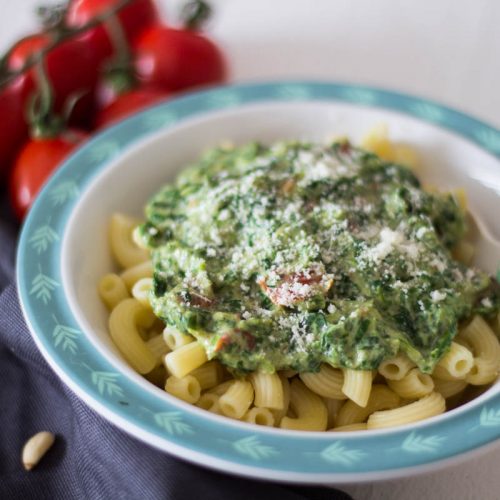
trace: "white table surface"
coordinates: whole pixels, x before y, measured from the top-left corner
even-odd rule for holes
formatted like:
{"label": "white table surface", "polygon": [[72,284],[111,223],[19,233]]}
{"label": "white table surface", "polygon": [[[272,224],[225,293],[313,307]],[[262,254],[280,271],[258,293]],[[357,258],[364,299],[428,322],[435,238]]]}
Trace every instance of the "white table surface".
{"label": "white table surface", "polygon": [[[457,108],[500,127],[500,0],[437,0],[397,2],[388,0],[211,0],[217,14],[210,24],[210,32],[223,45],[230,60],[233,80],[240,81],[291,78],[334,80],[369,84],[420,95]],[[357,500],[448,500],[500,500],[500,448],[471,461],[429,474],[400,480],[341,486]],[[6,49],[11,42],[34,27],[33,6],[44,2],[37,0],[0,0],[0,50]],[[174,20],[179,0],[160,0],[159,4],[170,20]]]}

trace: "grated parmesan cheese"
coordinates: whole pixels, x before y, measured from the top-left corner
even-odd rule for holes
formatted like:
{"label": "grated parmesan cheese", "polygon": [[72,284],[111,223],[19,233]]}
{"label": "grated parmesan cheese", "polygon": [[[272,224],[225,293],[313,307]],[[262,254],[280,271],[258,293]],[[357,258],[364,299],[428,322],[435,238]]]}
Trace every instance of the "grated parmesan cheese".
{"label": "grated parmesan cheese", "polygon": [[435,303],[439,302],[445,299],[447,295],[446,294],[446,293],[438,291],[439,290],[435,290],[431,292],[431,300]]}

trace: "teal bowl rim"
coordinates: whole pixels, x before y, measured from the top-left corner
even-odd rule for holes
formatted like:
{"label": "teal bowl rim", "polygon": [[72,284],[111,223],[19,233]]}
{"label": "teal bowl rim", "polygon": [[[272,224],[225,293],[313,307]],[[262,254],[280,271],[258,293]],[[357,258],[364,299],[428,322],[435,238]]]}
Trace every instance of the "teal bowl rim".
{"label": "teal bowl rim", "polygon": [[500,394],[484,396],[480,403],[448,413],[446,417],[380,432],[346,433],[341,434],[274,431],[255,426],[205,417],[202,412],[143,389],[127,375],[119,371],[99,353],[73,317],[62,286],[61,251],[65,228],[82,192],[97,175],[130,147],[161,130],[173,127],[187,119],[213,111],[262,102],[331,100],[397,111],[449,130],[469,140],[500,159],[500,131],[470,116],[426,99],[370,87],[340,83],[295,81],[227,86],[188,95],[158,104],[99,134],[76,151],[52,177],[41,192],[25,222],[19,242],[17,258],[17,279],[21,304],[33,337],[47,360],[64,382],[92,407],[115,424],[152,445],[185,459],[221,470],[255,477],[305,482],[348,481],[406,475],[411,469],[418,471],[438,462],[447,463],[459,455],[465,456],[500,439]]}

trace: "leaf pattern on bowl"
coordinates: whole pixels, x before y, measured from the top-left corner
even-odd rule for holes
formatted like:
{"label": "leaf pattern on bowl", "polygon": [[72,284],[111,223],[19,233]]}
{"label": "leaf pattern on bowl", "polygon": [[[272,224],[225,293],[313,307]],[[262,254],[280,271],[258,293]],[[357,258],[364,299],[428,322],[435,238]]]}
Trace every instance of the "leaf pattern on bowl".
{"label": "leaf pattern on bowl", "polygon": [[80,192],[77,183],[71,180],[67,180],[69,181],[64,181],[58,184],[50,191],[49,196],[51,202],[54,207],[58,207],[64,204],[70,200],[78,197]]}
{"label": "leaf pattern on bowl", "polygon": [[233,442],[232,446],[239,454],[244,455],[254,460],[258,461],[276,456],[279,452],[274,448],[270,446],[261,443],[256,435],[252,435]]}
{"label": "leaf pattern on bowl", "polygon": [[425,436],[417,434],[415,431],[412,431],[404,440],[401,446],[402,450],[412,453],[435,453],[444,442],[446,439],[445,437],[437,435]]}
{"label": "leaf pattern on bowl", "polygon": [[59,241],[59,236],[49,224],[38,227],[28,241],[35,252],[39,255],[46,251],[53,242]]}
{"label": "leaf pattern on bowl", "polygon": [[483,427],[495,427],[500,426],[500,409],[484,407],[481,412],[480,416],[479,425]]}
{"label": "leaf pattern on bowl", "polygon": [[193,434],[194,432],[191,426],[184,421],[182,417],[182,413],[178,411],[172,411],[170,412],[163,412],[154,414],[154,420],[157,425],[163,429],[167,431],[168,434],[173,435],[178,435]]}
{"label": "leaf pattern on bowl", "polygon": [[98,164],[110,160],[116,156],[120,153],[121,149],[120,143],[118,141],[108,140],[102,140],[93,144],[87,152],[86,158],[88,162],[92,164],[94,163]]}
{"label": "leaf pattern on bowl", "polygon": [[361,460],[366,456],[365,452],[358,449],[350,449],[344,446],[341,441],[338,441],[324,449],[320,452],[320,456],[325,460],[333,464],[337,464],[346,466],[350,466]]}
{"label": "leaf pattern on bowl", "polygon": [[179,119],[177,113],[161,108],[157,109],[153,109],[142,117],[141,126],[142,129],[148,131],[155,131],[166,128],[172,126],[177,123],[178,119]]}
{"label": "leaf pattern on bowl", "polygon": [[212,108],[216,108],[220,109],[233,107],[241,103],[241,97],[239,93],[232,90],[221,89],[213,92],[207,99],[207,107]]}
{"label": "leaf pattern on bowl", "polygon": [[500,153],[500,132],[497,132],[492,129],[488,128],[483,128],[476,133],[475,136],[478,141],[490,151],[494,153]]}
{"label": "leaf pattern on bowl", "polygon": [[46,306],[52,299],[52,294],[60,285],[57,281],[43,273],[40,266],[38,266],[39,273],[33,278],[31,284],[31,288],[28,295],[34,295],[36,299],[40,300]]}
{"label": "leaf pattern on bowl", "polygon": [[54,340],[54,344],[56,347],[60,346],[63,351],[68,351],[73,354],[77,354],[76,353],[78,349],[77,340],[81,334],[80,330],[64,325],[60,324],[54,314],[52,316],[56,325],[54,329],[53,328],[52,336]]}
{"label": "leaf pattern on bowl", "polygon": [[105,395],[119,397],[124,397],[123,389],[117,384],[117,379],[121,376],[117,373],[110,372],[104,371],[94,371],[94,369],[91,373],[91,380],[94,385],[96,385],[98,391],[100,395]]}

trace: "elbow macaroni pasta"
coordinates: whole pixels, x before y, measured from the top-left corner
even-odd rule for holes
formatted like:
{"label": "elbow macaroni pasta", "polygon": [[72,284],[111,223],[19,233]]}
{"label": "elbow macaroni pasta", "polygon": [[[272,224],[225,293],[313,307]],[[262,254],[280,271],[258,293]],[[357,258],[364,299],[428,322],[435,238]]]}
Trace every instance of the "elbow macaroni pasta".
{"label": "elbow macaroni pasta", "polygon": [[395,357],[384,361],[379,365],[378,371],[385,379],[390,380],[400,380],[416,365],[410,360],[406,356],[400,355]]}
{"label": "elbow macaroni pasta", "polygon": [[359,370],[343,369],[344,377],[344,382],[342,388],[342,392],[350,399],[360,406],[365,407],[367,404],[371,392],[373,376],[372,371],[368,370]]}
{"label": "elbow macaroni pasta", "polygon": [[197,379],[191,375],[187,375],[187,376],[180,378],[173,376],[168,377],[166,381],[165,391],[180,399],[191,404],[195,404],[199,400],[201,392],[201,388]]}
{"label": "elbow macaroni pasta", "polygon": [[142,338],[140,334],[139,327],[151,327],[155,320],[155,317],[150,310],[146,309],[134,298],[122,300],[112,311],[109,320],[109,324],[110,334],[115,344],[134,369],[141,374],[145,374],[153,370],[157,364],[155,355],[148,347],[146,343]]}
{"label": "elbow macaroni pasta", "polygon": [[406,399],[418,399],[432,392],[434,388],[434,383],[431,376],[420,372],[417,367],[407,373],[401,380],[388,380],[387,383],[390,388],[399,396]]}
{"label": "elbow macaroni pasta", "polygon": [[105,275],[100,281],[98,287],[98,291],[101,299],[109,310],[113,310],[118,304],[130,296],[124,282],[118,275],[110,273]]}
{"label": "elbow macaroni pasta", "polygon": [[187,344],[192,343],[195,339],[191,335],[185,334],[171,327],[167,326],[163,331],[163,337],[165,342],[169,347],[173,351]]}
{"label": "elbow macaroni pasta", "polygon": [[320,396],[319,396],[306,387],[304,383],[298,379],[294,379],[291,383],[290,400],[290,406],[296,417],[290,417],[286,416],[281,419],[280,427],[285,429],[323,431],[327,429],[328,416],[326,406]]}
{"label": "elbow macaroni pasta", "polygon": [[277,373],[269,374],[256,372],[250,375],[250,380],[253,386],[255,394],[255,398],[254,403],[256,407],[280,410],[284,409],[284,398],[282,381]]}
{"label": "elbow macaroni pasta", "polygon": [[247,412],[241,420],[258,425],[267,426],[274,426],[274,417],[271,411],[266,408],[254,407]]}
{"label": "elbow macaroni pasta", "polygon": [[[412,361],[402,354],[382,362],[376,372],[335,368],[323,362],[318,372],[298,373],[291,369],[275,373],[252,373],[241,379],[228,378],[228,371],[216,360],[208,360],[205,350],[192,336],[167,325],[160,334],[149,301],[149,292],[153,284],[153,268],[147,252],[133,242],[134,219],[118,214],[112,217],[109,232],[111,251],[117,263],[124,268],[119,274],[105,274],[98,284],[99,297],[110,311],[109,326],[111,338],[129,364],[138,372],[173,396],[209,412],[258,425],[300,430],[346,432],[376,429],[408,424],[443,413],[448,399],[449,408],[454,406],[469,385],[488,385],[498,377],[500,358],[500,345],[496,334],[482,317],[476,316],[459,333],[430,376],[420,372]],[[395,148],[388,142],[385,129],[376,130],[368,137],[366,146],[384,156],[413,165],[416,159],[403,147]],[[453,250],[461,261],[470,260],[473,250],[465,241]],[[467,205],[464,193],[456,192],[457,202]]]}
{"label": "elbow macaroni pasta", "polygon": [[344,427],[349,425],[363,423],[374,412],[382,410],[390,410],[399,406],[400,402],[400,397],[394,392],[386,386],[382,385],[373,385],[366,407],[360,406],[350,399],[340,408],[338,415],[335,421],[335,427]]}
{"label": "elbow macaroni pasta", "polygon": [[229,417],[237,419],[241,419],[248,410],[254,398],[254,391],[251,383],[243,380],[236,380],[222,396],[220,397],[219,402],[220,407],[223,414]]}
{"label": "elbow macaroni pasta", "polygon": [[111,218],[109,233],[110,244],[112,253],[118,263],[125,268],[137,265],[149,259],[149,253],[145,249],[139,248],[133,239],[132,235],[133,229],[137,226],[138,222],[134,219],[122,214],[114,214]]}
{"label": "elbow macaroni pasta", "polygon": [[128,289],[131,290],[134,284],[143,278],[153,278],[153,268],[151,260],[146,261],[131,267],[127,268],[122,272],[120,276],[123,281]]}
{"label": "elbow macaroni pasta", "polygon": [[185,345],[165,355],[165,365],[169,373],[171,373],[177,377],[181,378],[198,368],[208,361],[205,350],[202,345],[195,341]]}
{"label": "elbow macaroni pasta", "polygon": [[433,373],[433,377],[444,380],[451,380],[464,379],[471,370],[473,366],[473,355],[469,349],[455,342],[452,342],[450,349],[441,359],[436,366]]}
{"label": "elbow macaroni pasta", "polygon": [[469,324],[459,332],[459,339],[463,340],[472,348],[474,356],[472,368],[466,377],[466,381],[470,384],[475,385],[483,385],[493,382],[497,378],[499,369],[500,357],[500,346],[498,339],[493,331],[483,318],[479,316],[475,316]]}
{"label": "elbow macaroni pasta", "polygon": [[438,415],[444,412],[446,408],[445,404],[445,400],[442,395],[436,392],[432,393],[417,401],[395,409],[375,412],[371,414],[367,421],[367,429],[375,429],[398,426],[418,421]]}
{"label": "elbow macaroni pasta", "polygon": [[312,391],[324,397],[334,399],[346,399],[347,395],[343,392],[344,380],[343,370],[335,369],[326,364],[322,364],[318,373],[313,373],[308,372],[302,373],[299,376],[303,383]]}
{"label": "elbow macaroni pasta", "polygon": [[148,308],[152,308],[149,301],[149,293],[151,289],[152,285],[152,278],[142,278],[133,285],[132,290],[132,296],[140,302],[144,306]]}

